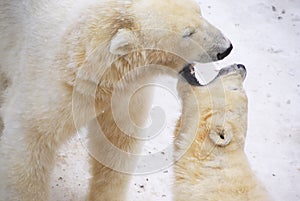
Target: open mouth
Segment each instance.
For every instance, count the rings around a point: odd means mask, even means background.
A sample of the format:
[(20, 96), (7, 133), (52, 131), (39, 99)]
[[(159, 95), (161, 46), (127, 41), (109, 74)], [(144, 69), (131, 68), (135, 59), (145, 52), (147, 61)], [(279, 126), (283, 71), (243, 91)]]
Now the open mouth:
[(187, 64), (179, 73), (179, 75), (183, 77), (190, 85), (195, 86), (203, 86), (198, 80), (196, 77), (195, 67), (194, 69), (195, 64)]
[(227, 75), (233, 74), (237, 74), (241, 75), (242, 78), (245, 79), (247, 74), (247, 71), (245, 66), (241, 64), (234, 64), (232, 65), (231, 65), (227, 67), (222, 68), (219, 72), (217, 76), (217, 77)]
[(244, 65), (240, 64), (234, 64), (227, 67), (222, 68), (219, 72), (218, 74), (213, 80), (206, 84), (201, 84), (196, 77), (195, 64), (187, 64), (179, 73), (179, 75), (185, 79), (190, 85), (195, 86), (206, 86), (213, 82), (219, 77), (227, 75), (235, 74), (239, 74), (242, 78), (244, 80), (247, 74), (247, 71)]

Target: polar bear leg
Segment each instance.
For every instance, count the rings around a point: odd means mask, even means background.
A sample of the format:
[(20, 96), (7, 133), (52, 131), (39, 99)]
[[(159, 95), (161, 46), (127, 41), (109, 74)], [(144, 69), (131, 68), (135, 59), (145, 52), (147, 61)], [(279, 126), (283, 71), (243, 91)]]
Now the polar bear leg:
[[(126, 195), (130, 178), (130, 174), (134, 171), (136, 164), (136, 158), (131, 156), (128, 153), (138, 152), (140, 145), (135, 139), (125, 134), (108, 121), (104, 122), (104, 119), (99, 116), (99, 117), (89, 124), (89, 150), (92, 157), (91, 161), (91, 170), (92, 178), (90, 181), (89, 196), (88, 201), (122, 201), (126, 200)], [(110, 115), (105, 114), (105, 118)]]
[(128, 188), (128, 184), (130, 179), (130, 175), (123, 173), (118, 172), (107, 167), (106, 167), (93, 158), (91, 162), (92, 167), (92, 171), (93, 177), (90, 182), (90, 189), (88, 201), (125, 201), (126, 199), (126, 195)]
[(42, 135), (31, 129), (20, 128), (14, 129), (4, 129), (3, 135), (1, 141), (1, 146), (0, 150), (1, 156), (1, 182), (3, 182), (5, 190), (5, 194), (0, 196), (7, 196), (8, 199), (1, 197), (0, 200), (8, 200), (39, 201), (48, 199), (48, 193), (49, 173), (53, 166), (54, 155), (56, 147), (51, 136), (47, 135)]
[(125, 201), (131, 174), (135, 173), (137, 161), (140, 156), (139, 154), (143, 145), (144, 141), (140, 139), (145, 131), (143, 128), (147, 128), (147, 124), (152, 104), (152, 100), (154, 87), (143, 87), (150, 81), (142, 77), (140, 81), (130, 82), (125, 86), (115, 90), (113, 96), (108, 98), (99, 104), (102, 108), (98, 117), (89, 123), (88, 128), (88, 149), (90, 154), (93, 158), (91, 161), (92, 170), (91, 168), (92, 179), (90, 181), (89, 201)]
[(58, 135), (62, 133), (55, 132), (41, 133), (41, 123), (30, 121), (32, 122), (21, 121), (18, 115), (14, 115), (10, 114), (10, 116), (6, 115), (4, 121), (8, 126), (4, 128), (3, 135), (0, 142), (0, 187), (5, 194), (1, 194), (0, 200), (19, 201), (44, 201), (48, 200), (49, 183), (51, 170), (53, 170), (55, 153), (58, 150), (59, 146), (67, 140), (68, 135)]

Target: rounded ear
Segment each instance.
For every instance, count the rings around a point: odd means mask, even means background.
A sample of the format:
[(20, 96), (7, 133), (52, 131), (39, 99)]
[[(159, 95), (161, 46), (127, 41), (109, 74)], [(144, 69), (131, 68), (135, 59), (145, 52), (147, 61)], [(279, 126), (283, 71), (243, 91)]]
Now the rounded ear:
[(110, 45), (110, 52), (115, 55), (124, 55), (128, 53), (133, 49), (134, 49), (134, 43), (135, 39), (134, 35), (131, 30), (125, 29), (119, 29), (112, 39)]
[(228, 145), (230, 142), (232, 137), (231, 134), (225, 133), (224, 131), (220, 132), (211, 131), (211, 134), (210, 132), (209, 137), (215, 145), (219, 146), (223, 146), (221, 147)]

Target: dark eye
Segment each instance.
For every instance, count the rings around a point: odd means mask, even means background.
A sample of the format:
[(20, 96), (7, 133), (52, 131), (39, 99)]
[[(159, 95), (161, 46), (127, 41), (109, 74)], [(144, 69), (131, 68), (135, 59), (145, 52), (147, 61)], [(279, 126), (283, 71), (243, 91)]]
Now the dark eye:
[(225, 130), (220, 130), (222, 131), (211, 131), (209, 135), (210, 138), (214, 144), (218, 146), (223, 147), (227, 146), (231, 141), (232, 136), (231, 133), (226, 132)]
[(183, 32), (183, 38), (187, 38), (192, 36), (195, 32), (195, 29), (191, 27), (186, 28)]
[(225, 140), (225, 135), (223, 133), (219, 133), (220, 138), (223, 140)]

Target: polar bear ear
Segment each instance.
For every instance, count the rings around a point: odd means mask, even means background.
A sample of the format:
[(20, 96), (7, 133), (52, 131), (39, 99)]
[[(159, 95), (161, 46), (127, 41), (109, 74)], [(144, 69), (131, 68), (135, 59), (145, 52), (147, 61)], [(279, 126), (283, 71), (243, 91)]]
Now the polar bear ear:
[(125, 29), (119, 29), (118, 31), (112, 39), (110, 45), (110, 52), (115, 55), (124, 55), (128, 53), (132, 50), (134, 49), (134, 35), (131, 30)]

